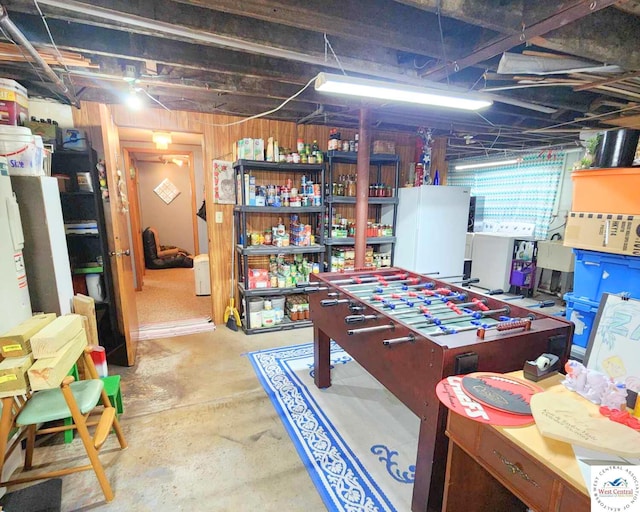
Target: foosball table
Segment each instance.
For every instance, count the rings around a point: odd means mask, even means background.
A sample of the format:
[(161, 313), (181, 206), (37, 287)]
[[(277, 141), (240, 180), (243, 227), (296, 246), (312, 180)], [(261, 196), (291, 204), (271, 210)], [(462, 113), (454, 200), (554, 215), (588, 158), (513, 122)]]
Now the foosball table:
[(314, 327), (315, 384), (321, 389), (331, 386), (330, 363), (330, 341), (334, 340), (364, 368), (420, 418), (420, 426), (411, 511), (441, 510), (448, 444), (445, 434), (447, 410), (436, 397), (436, 384), (446, 376), (481, 371), (502, 373), (522, 369), (525, 361), (534, 359), (543, 353), (553, 353), (560, 356), (562, 366), (568, 357), (573, 328), (571, 322), (469, 290), (449, 282), (395, 268), (381, 270), (312, 274), (309, 292), (310, 314)]

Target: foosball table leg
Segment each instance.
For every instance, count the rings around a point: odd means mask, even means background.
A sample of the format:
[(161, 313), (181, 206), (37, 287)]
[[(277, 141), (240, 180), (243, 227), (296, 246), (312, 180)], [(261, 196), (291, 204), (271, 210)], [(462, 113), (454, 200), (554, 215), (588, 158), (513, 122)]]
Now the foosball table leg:
[(319, 388), (327, 388), (331, 386), (330, 363), (330, 338), (321, 330), (316, 326), (314, 326), (314, 379), (315, 385)]

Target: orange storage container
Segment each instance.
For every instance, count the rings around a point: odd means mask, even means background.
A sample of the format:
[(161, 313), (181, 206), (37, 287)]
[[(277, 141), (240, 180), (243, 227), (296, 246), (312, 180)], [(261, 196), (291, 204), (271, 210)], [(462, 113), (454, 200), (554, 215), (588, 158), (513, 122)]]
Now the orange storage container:
[(597, 169), (573, 171), (571, 176), (573, 183), (572, 211), (579, 212), (601, 212), (625, 214), (640, 214), (640, 168), (608, 168), (606, 169)]

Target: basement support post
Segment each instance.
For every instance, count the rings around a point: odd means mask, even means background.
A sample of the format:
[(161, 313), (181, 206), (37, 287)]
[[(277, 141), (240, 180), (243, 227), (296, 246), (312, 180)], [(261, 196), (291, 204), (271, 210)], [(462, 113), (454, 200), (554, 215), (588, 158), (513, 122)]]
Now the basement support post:
[(356, 202), (356, 209), (355, 256), (355, 268), (363, 268), (365, 264), (366, 240), (366, 232), (368, 212), (368, 202), (370, 159), (369, 109), (363, 107), (360, 109), (359, 132), (359, 144), (357, 157)]

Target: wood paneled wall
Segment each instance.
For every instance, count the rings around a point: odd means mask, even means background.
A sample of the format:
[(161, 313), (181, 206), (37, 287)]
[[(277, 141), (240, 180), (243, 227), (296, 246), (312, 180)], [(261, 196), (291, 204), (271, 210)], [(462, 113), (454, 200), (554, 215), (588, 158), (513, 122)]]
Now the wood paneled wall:
[[(180, 111), (170, 111), (155, 109), (134, 112), (121, 105), (112, 105), (112, 109), (116, 126), (202, 134), (205, 169), (206, 200), (208, 221), (207, 225), (212, 291), (212, 316), (216, 324), (222, 324), (224, 311), (231, 293), (230, 283), (231, 267), (233, 205), (214, 204), (213, 199), (211, 162), (215, 159), (232, 160), (232, 143), (245, 137), (268, 139), (272, 135), (282, 147), (295, 148), (297, 139), (301, 138), (310, 143), (316, 139), (322, 149), (326, 150), (330, 126), (298, 125), (294, 123), (258, 119), (230, 126), (229, 124), (242, 119), (237, 117)], [(396, 153), (400, 155), (400, 186), (406, 182), (410, 162), (414, 160), (415, 135), (390, 132), (374, 131), (372, 139), (393, 140), (396, 144)], [(82, 102), (80, 110), (74, 110), (74, 121), (77, 128), (88, 130), (94, 147), (100, 155), (101, 149), (98, 103)], [(341, 130), (343, 139), (354, 139), (355, 130)], [(222, 212), (223, 223), (212, 222), (217, 212)]]

